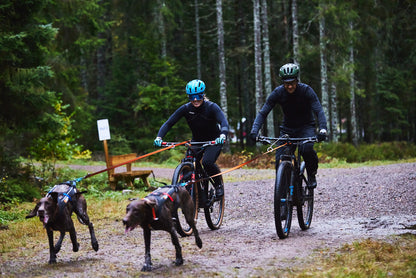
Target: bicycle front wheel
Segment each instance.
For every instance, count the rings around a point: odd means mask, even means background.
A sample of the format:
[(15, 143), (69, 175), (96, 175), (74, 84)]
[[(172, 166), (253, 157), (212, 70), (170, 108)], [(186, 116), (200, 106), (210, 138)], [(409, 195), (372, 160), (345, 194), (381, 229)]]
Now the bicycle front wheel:
[(297, 214), (299, 225), (302, 230), (306, 230), (310, 227), (312, 220), (313, 213), (314, 197), (314, 189), (308, 187), (307, 184), (306, 179), (304, 175), (304, 162), (302, 162), (301, 173), (299, 180), (298, 190), (298, 194)]
[(279, 238), (282, 239), (287, 238), (290, 232), (292, 218), (293, 206), (292, 198), (293, 186), (291, 185), (292, 173), (293, 165), (288, 161), (282, 161), (279, 165), (276, 176), (276, 179), (274, 195), (274, 212), (276, 231)]
[[(192, 163), (182, 163), (178, 165), (174, 172), (172, 180), (172, 184), (179, 184), (188, 182), (192, 180), (192, 176), (194, 173), (194, 168)], [(175, 213), (175, 218), (176, 218), (175, 222), (176, 230), (182, 237), (189, 236), (193, 233), (193, 229), (189, 225), (186, 220), (185, 216), (180, 206)], [(186, 185), (186, 189), (189, 193), (193, 201), (194, 205), (194, 214), (195, 224), (198, 217), (198, 187), (194, 183)]]
[[(224, 214), (225, 194), (219, 199), (215, 197), (215, 187), (211, 179), (203, 182), (204, 193), (206, 198), (207, 202), (204, 209), (205, 216), (208, 227), (212, 230), (219, 229), (222, 223)], [(222, 177), (221, 177), (221, 182), (223, 185)]]

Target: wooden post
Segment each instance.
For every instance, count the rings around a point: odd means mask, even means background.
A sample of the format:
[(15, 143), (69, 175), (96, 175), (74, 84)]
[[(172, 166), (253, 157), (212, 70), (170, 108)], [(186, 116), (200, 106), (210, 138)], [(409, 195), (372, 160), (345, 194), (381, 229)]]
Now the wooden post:
[[(109, 168), (110, 167), (109, 162), (109, 158), (108, 149), (107, 140), (103, 140), (104, 149), (105, 155), (105, 159), (107, 168)], [(110, 174), (108, 170), (107, 172), (109, 181), (110, 181)]]

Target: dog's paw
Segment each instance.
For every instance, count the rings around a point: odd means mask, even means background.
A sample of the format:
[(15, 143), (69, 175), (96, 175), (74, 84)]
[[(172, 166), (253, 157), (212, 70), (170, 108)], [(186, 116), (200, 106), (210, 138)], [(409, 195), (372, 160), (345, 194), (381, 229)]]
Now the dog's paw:
[(99, 249), (99, 245), (97, 241), (93, 241), (92, 244), (93, 249), (94, 251), (98, 251)]
[(203, 243), (202, 245), (202, 241), (199, 237), (197, 238), (196, 239), (196, 244), (201, 250)]
[(80, 246), (78, 242), (74, 245), (73, 246), (73, 252), (78, 252), (79, 250), (79, 246)]
[(51, 264), (56, 264), (56, 259), (50, 259), (48, 263)]
[(177, 258), (174, 263), (175, 263), (176, 267), (177, 266), (183, 265), (183, 259), (181, 258)]
[(148, 272), (152, 270), (152, 268), (151, 264), (144, 264), (141, 270), (141, 271), (146, 272)]

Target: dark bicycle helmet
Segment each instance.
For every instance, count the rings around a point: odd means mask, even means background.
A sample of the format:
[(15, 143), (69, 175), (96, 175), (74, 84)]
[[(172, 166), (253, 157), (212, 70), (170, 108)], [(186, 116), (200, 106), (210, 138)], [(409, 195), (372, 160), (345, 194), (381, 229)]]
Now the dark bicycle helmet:
[(199, 94), (203, 94), (205, 90), (205, 84), (202, 80), (196, 79), (191, 81), (186, 85), (186, 93), (189, 95)]
[(294, 80), (298, 78), (299, 72), (299, 66), (295, 64), (291, 63), (289, 63), (282, 66), (279, 71), (279, 76), (281, 77), (282, 81), (289, 82)]

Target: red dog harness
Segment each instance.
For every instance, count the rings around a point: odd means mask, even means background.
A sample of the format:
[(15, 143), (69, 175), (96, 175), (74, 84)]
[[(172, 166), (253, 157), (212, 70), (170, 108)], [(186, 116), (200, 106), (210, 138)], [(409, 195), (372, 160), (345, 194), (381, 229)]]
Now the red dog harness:
[[(158, 209), (156, 214), (156, 212), (155, 207), (152, 207), (152, 212), (153, 220), (156, 221), (158, 220), (158, 214), (159, 216), (161, 210), (164, 203), (167, 199), (170, 199), (170, 201), (174, 202), (174, 200), (171, 194), (177, 191), (177, 187), (175, 186), (170, 185), (168, 186), (161, 187), (147, 195), (143, 200), (147, 200), (150, 201), (147, 197), (151, 196), (156, 198), (157, 202)], [(166, 190), (166, 188), (171, 188), (166, 192), (161, 190)]]

